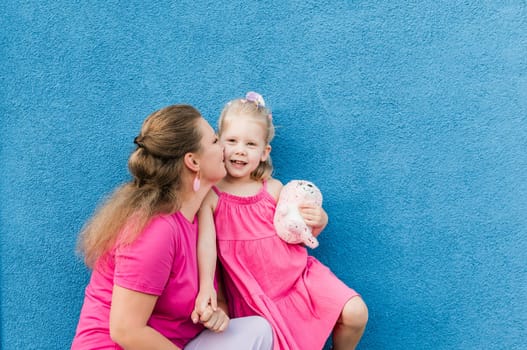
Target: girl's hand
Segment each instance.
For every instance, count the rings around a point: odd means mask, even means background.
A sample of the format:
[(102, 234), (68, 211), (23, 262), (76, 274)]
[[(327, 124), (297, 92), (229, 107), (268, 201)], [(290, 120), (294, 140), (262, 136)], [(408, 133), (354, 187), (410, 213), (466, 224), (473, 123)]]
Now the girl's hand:
[(212, 311), (216, 311), (218, 309), (217, 304), (217, 296), (216, 291), (213, 287), (208, 288), (200, 289), (195, 301), (195, 306), (191, 316), (192, 322), (196, 323), (200, 320), (202, 316), (207, 310), (209, 307)]
[(300, 204), (299, 209), (300, 213), (304, 220), (307, 225), (311, 227), (314, 235), (318, 235), (326, 226), (328, 221), (328, 217), (324, 209), (320, 206), (309, 204)]
[(214, 311), (210, 306), (206, 308), (203, 314), (200, 315), (199, 322), (205, 326), (205, 327), (214, 332), (221, 332), (227, 329), (230, 319), (222, 308), (218, 308)]

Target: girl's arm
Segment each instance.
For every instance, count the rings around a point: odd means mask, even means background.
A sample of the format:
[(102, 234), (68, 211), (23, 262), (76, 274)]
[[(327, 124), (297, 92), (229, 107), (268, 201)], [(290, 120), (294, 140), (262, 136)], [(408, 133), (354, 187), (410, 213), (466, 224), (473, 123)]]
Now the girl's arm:
[(328, 216), (324, 209), (320, 206), (317, 206), (309, 204), (304, 204), (299, 206), (300, 213), (307, 225), (311, 227), (313, 236), (317, 237), (320, 233), (326, 226), (328, 222)]
[(125, 350), (134, 349), (153, 349), (182, 350), (158, 332), (146, 324), (151, 315), (158, 297), (156, 296), (135, 291), (114, 285), (112, 295), (109, 326), (111, 339)]
[(206, 197), (198, 213), (199, 227), (198, 248), (199, 292), (195, 302), (195, 307), (191, 318), (197, 323), (197, 318), (204, 313), (209, 303), (213, 310), (217, 310), (217, 301), (216, 292), (213, 285), (217, 259), (216, 242), (216, 233), (214, 223), (213, 213), (217, 199), (214, 192), (210, 191)]
[(218, 308), (214, 312), (209, 304), (206, 309), (199, 317), (199, 322), (203, 324), (205, 327), (214, 332), (221, 332), (227, 329), (228, 325), (230, 321), (228, 314), (228, 308), (226, 300), (224, 296), (223, 282), (221, 274), (218, 273), (217, 278), (217, 290), (217, 300)]

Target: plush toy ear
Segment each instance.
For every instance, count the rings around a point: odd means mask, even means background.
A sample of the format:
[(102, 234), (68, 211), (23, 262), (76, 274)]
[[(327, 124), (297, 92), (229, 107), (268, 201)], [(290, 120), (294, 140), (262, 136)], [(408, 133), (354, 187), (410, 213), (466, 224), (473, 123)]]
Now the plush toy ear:
[(318, 247), (319, 243), (316, 237), (312, 236), (307, 238), (305, 244), (309, 247), (313, 249), (317, 247)]

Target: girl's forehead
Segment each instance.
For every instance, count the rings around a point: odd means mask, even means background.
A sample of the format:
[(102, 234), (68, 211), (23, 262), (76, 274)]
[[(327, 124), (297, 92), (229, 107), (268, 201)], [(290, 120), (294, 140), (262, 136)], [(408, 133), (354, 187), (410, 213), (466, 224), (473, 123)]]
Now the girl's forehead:
[(261, 128), (263, 132), (267, 126), (264, 123), (256, 118), (249, 116), (245, 116), (241, 117), (228, 118), (223, 122), (222, 126), (224, 130), (234, 129), (249, 128)]
[(227, 116), (223, 122), (223, 126), (224, 128), (228, 127), (244, 125), (242, 126), (254, 126), (252, 125), (260, 126), (265, 128), (265, 123), (261, 120), (258, 117), (246, 114), (240, 114), (242, 115), (237, 115)]
[(223, 136), (241, 136), (254, 139), (258, 138), (265, 139), (265, 134), (266, 130), (264, 125), (263, 125), (257, 121), (251, 120), (236, 120), (228, 123), (223, 126), (223, 130), (220, 131)]

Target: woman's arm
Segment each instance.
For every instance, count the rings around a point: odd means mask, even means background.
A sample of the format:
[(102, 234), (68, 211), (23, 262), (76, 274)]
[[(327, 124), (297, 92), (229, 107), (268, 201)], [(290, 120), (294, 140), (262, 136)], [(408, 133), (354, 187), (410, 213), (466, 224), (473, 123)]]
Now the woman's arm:
[(125, 349), (130, 350), (152, 349), (181, 350), (168, 339), (146, 324), (151, 315), (155, 304), (157, 300), (157, 296), (147, 294), (135, 291), (114, 285), (112, 295), (109, 326), (111, 339)]
[(217, 310), (217, 299), (216, 292), (214, 288), (214, 278), (217, 259), (216, 242), (216, 234), (214, 222), (213, 213), (217, 199), (216, 194), (212, 191), (206, 196), (198, 214), (199, 226), (198, 249), (197, 247), (198, 257), (199, 283), (199, 292), (196, 299), (194, 312), (192, 314), (193, 321), (197, 321), (196, 316), (201, 316), (210, 303), (213, 310)]

